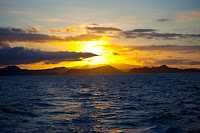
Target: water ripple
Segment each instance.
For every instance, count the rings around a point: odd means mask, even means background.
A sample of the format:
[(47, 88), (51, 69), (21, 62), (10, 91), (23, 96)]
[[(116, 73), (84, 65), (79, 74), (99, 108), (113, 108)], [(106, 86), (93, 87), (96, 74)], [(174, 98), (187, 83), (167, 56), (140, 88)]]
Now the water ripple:
[(131, 133), (129, 132), (144, 133), (196, 133), (200, 132), (200, 75), (194, 73), (192, 74), (148, 74), (126, 75), (99, 75), (65, 76), (20, 76), (0, 77), (0, 93), (1, 97), (0, 102), (0, 126), (1, 132), (36, 132), (43, 133), (48, 132), (93, 133), (108, 133), (112, 132), (121, 133)]

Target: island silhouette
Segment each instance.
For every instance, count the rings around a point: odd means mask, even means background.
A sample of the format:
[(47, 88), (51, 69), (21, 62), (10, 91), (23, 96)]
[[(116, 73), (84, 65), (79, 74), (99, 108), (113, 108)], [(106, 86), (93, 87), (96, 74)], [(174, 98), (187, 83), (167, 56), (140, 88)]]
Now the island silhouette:
[(71, 69), (63, 67), (61, 67), (50, 69), (36, 70), (32, 70), (22, 69), (14, 65), (12, 66), (8, 66), (4, 68), (0, 69), (0, 76), (5, 76), (24, 75), (91, 75), (116, 74), (136, 74), (155, 73), (185, 73), (200, 72), (200, 69), (187, 69), (171, 68), (165, 65), (162, 65), (158, 67), (153, 67), (149, 68), (149, 67), (138, 68), (134, 68), (130, 70), (127, 72), (123, 72), (110, 65), (103, 66), (90, 69)]

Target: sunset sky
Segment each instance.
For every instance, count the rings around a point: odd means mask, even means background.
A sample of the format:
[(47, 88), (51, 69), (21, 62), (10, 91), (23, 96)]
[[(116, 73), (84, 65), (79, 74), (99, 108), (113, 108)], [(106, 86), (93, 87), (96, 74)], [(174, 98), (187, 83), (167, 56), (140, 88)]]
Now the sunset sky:
[(200, 68), (200, 0), (0, 0), (0, 67), (4, 67), (10, 65), (15, 65), (25, 69), (44, 69), (58, 67), (65, 67), (88, 68), (101, 65), (110, 64), (119, 69), (124, 70), (136, 67), (151, 67), (165, 64), (171, 67), (186, 68)]

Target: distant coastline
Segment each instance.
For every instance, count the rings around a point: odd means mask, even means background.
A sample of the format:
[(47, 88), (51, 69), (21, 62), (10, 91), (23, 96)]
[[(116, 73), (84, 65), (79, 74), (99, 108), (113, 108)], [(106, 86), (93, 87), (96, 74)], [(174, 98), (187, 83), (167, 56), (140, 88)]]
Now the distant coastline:
[(171, 68), (165, 65), (164, 65), (157, 67), (147, 68), (149, 67), (138, 68), (134, 68), (130, 70), (127, 72), (123, 72), (109, 65), (105, 66), (104, 66), (91, 69), (71, 69), (63, 67), (50, 69), (38, 70), (32, 70), (22, 69), (16, 66), (8, 66), (4, 68), (0, 69), (0, 76), (5, 76), (30, 75), (100, 75), (109, 74), (107, 75), (114, 74), (136, 74), (155, 73), (185, 73), (200, 72), (200, 69), (185, 69)]

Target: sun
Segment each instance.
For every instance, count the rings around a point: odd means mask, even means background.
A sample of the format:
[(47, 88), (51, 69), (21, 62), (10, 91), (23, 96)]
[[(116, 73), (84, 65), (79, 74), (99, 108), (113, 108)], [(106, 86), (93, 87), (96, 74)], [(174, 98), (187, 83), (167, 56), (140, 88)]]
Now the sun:
[(83, 47), (80, 49), (79, 50), (83, 52), (83, 51), (86, 52), (93, 53), (97, 55), (98, 56), (96, 56), (89, 58), (83, 59), (84, 64), (95, 65), (102, 64), (106, 64), (109, 60), (107, 56), (108, 55), (108, 51), (105, 50), (105, 47), (110, 44), (108, 42), (103, 40), (98, 40), (100, 41), (83, 41), (78, 43), (81, 44)]
[(99, 41), (84, 41), (78, 43), (83, 44), (84, 44), (82, 48), (79, 50), (81, 51), (93, 53), (99, 55), (100, 55), (104, 53), (104, 49), (103, 51), (105, 45), (108, 45), (108, 42), (101, 40)]

